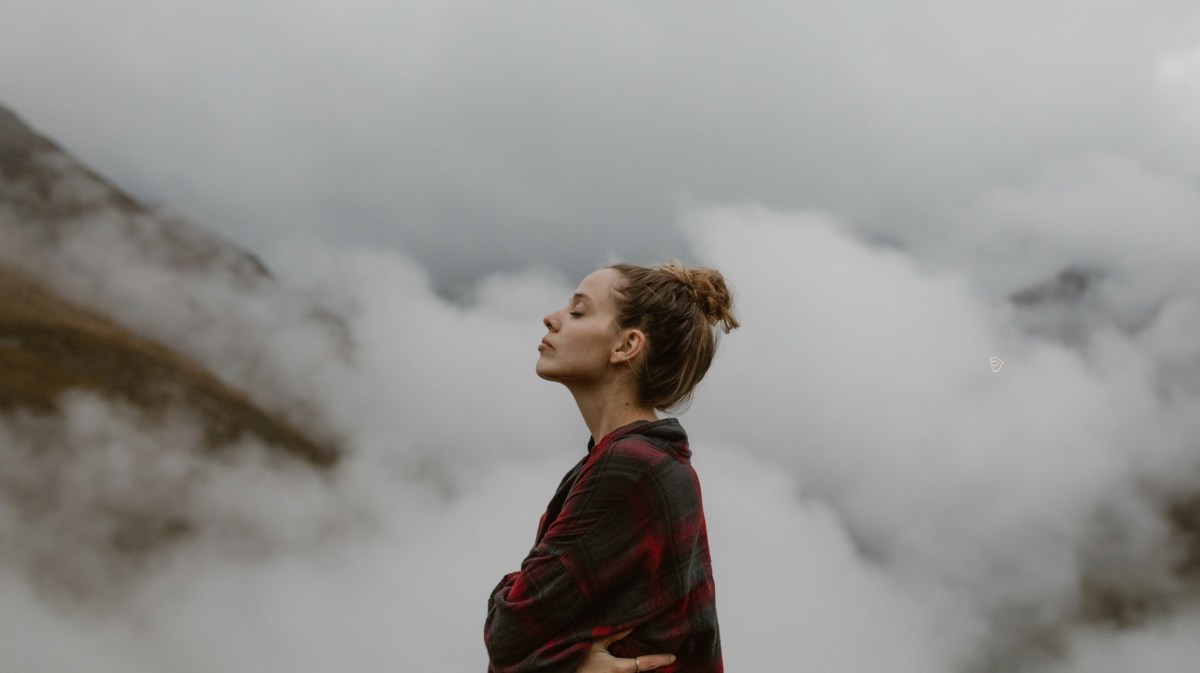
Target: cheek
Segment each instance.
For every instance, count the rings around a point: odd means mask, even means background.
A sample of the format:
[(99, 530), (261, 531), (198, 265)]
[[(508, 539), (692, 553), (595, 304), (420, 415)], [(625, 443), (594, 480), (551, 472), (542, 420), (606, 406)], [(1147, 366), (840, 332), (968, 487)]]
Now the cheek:
[(591, 328), (584, 334), (580, 334), (578, 342), (582, 350), (584, 350), (590, 355), (597, 357), (603, 357), (607, 352), (611, 340), (611, 336), (606, 329)]

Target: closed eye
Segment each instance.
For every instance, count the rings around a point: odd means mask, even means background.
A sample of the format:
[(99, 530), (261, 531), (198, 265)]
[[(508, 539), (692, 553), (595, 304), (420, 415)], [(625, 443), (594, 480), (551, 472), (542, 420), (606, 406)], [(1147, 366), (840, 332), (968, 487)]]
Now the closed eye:
[(573, 317), (581, 317), (583, 313), (576, 311), (571, 311), (573, 312), (569, 312), (569, 315)]

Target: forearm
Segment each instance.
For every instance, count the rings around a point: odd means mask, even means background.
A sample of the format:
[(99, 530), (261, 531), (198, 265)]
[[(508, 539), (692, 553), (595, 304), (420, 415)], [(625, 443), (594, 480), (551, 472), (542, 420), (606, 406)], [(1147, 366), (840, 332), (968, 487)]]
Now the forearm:
[(488, 615), (485, 625), (485, 643), (492, 659), (498, 662), (514, 662), (522, 660), (553, 643), (561, 647), (590, 638), (590, 629), (580, 629), (577, 621), (587, 606), (581, 601), (579, 589), (559, 558), (532, 554), (522, 563), (522, 570), (505, 576), (497, 586), (490, 597)]
[(589, 641), (574, 639), (566, 632), (550, 637), (542, 637), (543, 625), (530, 622), (529, 604), (510, 600), (512, 589), (521, 573), (511, 573), (501, 580), (489, 599), (484, 638), (489, 657), (488, 673), (573, 673), (582, 663), (588, 651)]

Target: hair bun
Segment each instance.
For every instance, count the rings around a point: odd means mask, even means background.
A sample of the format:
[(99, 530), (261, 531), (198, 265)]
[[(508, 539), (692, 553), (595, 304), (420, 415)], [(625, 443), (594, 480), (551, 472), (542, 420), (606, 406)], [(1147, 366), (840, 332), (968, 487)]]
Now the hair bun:
[(685, 267), (677, 261), (672, 259), (660, 266), (659, 270), (676, 279), (685, 285), (707, 319), (710, 325), (718, 325), (726, 334), (740, 325), (732, 312), (732, 296), (721, 273), (714, 269), (706, 267)]

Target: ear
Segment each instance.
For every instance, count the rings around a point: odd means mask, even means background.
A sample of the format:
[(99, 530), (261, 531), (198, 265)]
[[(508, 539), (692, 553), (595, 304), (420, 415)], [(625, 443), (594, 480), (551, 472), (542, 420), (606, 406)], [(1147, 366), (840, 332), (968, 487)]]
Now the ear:
[(610, 363), (615, 364), (631, 363), (645, 349), (646, 341), (644, 333), (637, 329), (621, 330), (620, 339), (610, 356)]

